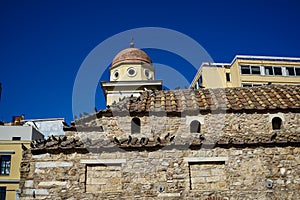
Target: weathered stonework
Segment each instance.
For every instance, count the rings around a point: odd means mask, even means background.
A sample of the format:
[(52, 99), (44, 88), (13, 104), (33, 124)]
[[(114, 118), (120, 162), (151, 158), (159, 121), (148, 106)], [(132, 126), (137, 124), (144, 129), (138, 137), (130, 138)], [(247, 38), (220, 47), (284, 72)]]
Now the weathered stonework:
[[(121, 199), (150, 198), (156, 199), (161, 194), (175, 193), (179, 195), (178, 199), (192, 199), (196, 198), (205, 199), (212, 195), (230, 199), (296, 199), (300, 194), (299, 190), (300, 178), (300, 148), (292, 146), (283, 147), (231, 148), (227, 149), (221, 148), (192, 150), (188, 149), (183, 151), (175, 149), (170, 150), (122, 152), (105, 152), (97, 154), (90, 153), (84, 154), (46, 154), (44, 158), (32, 158), (29, 151), (28, 158), (22, 162), (28, 164), (33, 168), (22, 181), (22, 199), (31, 199), (34, 191), (37, 198), (46, 199), (113, 199), (117, 198)], [(114, 164), (84, 164), (79, 161), (86, 159), (96, 160), (101, 159), (125, 159), (126, 163)], [(184, 160), (185, 157), (200, 157), (211, 158), (226, 157), (227, 161), (221, 161), (189, 162)], [(73, 164), (53, 168), (53, 164), (58, 160)], [(269, 189), (266, 186), (268, 180), (272, 181), (273, 187)], [(164, 186), (164, 191), (158, 193), (158, 186)], [(48, 168), (34, 163), (50, 164)]]
[[(253, 97), (246, 99), (231, 96), (237, 101), (249, 103), (244, 107), (233, 104), (225, 104), (236, 109), (195, 110), (178, 112), (173, 111), (167, 112), (131, 112), (127, 111), (114, 113), (110, 110), (102, 111), (76, 121), (75, 126), (65, 127), (66, 137), (53, 137), (45, 141), (33, 143), (33, 148), (24, 152), (21, 168), (20, 195), (21, 199), (119, 199), (229, 199), (233, 200), (242, 199), (298, 199), (300, 194), (300, 97), (297, 93), (293, 98), (281, 88), (276, 86), (282, 97), (278, 97), (278, 101), (284, 103), (276, 109), (273, 91), (265, 98), (272, 103), (272, 109), (263, 107), (265, 102), (261, 96), (260, 110), (253, 107)], [(131, 124), (134, 117), (140, 118), (140, 133), (131, 133)], [(165, 98), (166, 104), (185, 106), (185, 98), (180, 98), (181, 102), (176, 104), (171, 92), (169, 100)], [(201, 125), (199, 131), (190, 133), (192, 120), (197, 120)], [(279, 128), (274, 127), (273, 120), (276, 116), (280, 121)], [(258, 99), (258, 95), (263, 93), (265, 89), (259, 90), (257, 94), (249, 89), (252, 95)], [(146, 110), (157, 105), (150, 104), (152, 100), (145, 104)], [(191, 102), (196, 97), (192, 90)], [(202, 104), (205, 108), (206, 101), (204, 95)], [(291, 102), (283, 102), (283, 98), (288, 98)], [(268, 97), (272, 96), (273, 100)]]

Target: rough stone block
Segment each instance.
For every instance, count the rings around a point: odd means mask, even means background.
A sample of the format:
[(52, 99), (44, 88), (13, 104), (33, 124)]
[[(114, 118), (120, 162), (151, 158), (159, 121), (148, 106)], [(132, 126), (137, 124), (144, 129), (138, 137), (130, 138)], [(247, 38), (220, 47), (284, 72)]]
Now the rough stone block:
[(46, 189), (24, 189), (22, 192), (27, 195), (31, 195), (32, 196), (34, 192), (36, 195), (48, 195), (49, 193), (50, 192)]
[(30, 188), (33, 187), (33, 180), (28, 180), (26, 181), (25, 182), (25, 187), (29, 188), (28, 187)]
[(71, 167), (73, 166), (73, 162), (36, 162), (35, 165), (36, 168), (54, 168), (58, 167), (56, 168), (61, 167)]
[(43, 181), (45, 182), (41, 182), (37, 185), (40, 187), (44, 187), (46, 188), (56, 186), (64, 186), (68, 183), (65, 181)]

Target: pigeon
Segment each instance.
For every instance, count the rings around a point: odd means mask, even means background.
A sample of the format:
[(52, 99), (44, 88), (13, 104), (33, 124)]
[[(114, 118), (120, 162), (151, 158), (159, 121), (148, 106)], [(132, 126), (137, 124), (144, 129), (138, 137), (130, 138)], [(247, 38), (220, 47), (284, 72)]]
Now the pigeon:
[(149, 138), (145, 138), (144, 145), (147, 145), (149, 141)]
[(132, 138), (129, 134), (128, 139), (128, 140), (127, 144), (130, 144), (132, 140)]
[(271, 141), (275, 140), (276, 136), (277, 138), (277, 133), (274, 133), (271, 137)]
[(35, 145), (33, 140), (30, 144), (31, 149), (32, 148), (35, 148)]
[(63, 125), (69, 127), (69, 125), (64, 121), (62, 121)]
[(135, 145), (137, 143), (138, 139), (139, 138), (133, 137), (131, 143), (133, 145)]
[(119, 140), (115, 137), (114, 138), (114, 142), (118, 144), (121, 144)]
[(22, 146), (21, 144), (22, 148), (22, 150), (25, 151), (28, 149), (22, 142)]
[(57, 138), (53, 135), (51, 135), (52, 142), (53, 141), (57, 141)]
[(66, 137), (65, 135), (61, 137), (61, 139), (62, 141), (66, 141), (67, 139), (67, 135)]
[(170, 142), (172, 142), (174, 140), (175, 136), (176, 135), (174, 135), (170, 137)]
[(143, 146), (148, 144), (149, 140), (149, 138), (142, 137), (140, 140), (140, 144)]
[(170, 135), (169, 131), (165, 136), (164, 139), (167, 140), (167, 139)]
[(200, 135), (199, 138), (201, 141), (205, 140), (205, 137), (202, 135)]
[(161, 143), (161, 141), (160, 137), (157, 137), (156, 140), (158, 143)]

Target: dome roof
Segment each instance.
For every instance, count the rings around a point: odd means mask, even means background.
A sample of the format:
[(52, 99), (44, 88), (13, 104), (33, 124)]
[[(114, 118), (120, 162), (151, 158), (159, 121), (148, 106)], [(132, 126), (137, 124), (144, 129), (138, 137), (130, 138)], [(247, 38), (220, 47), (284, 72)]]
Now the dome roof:
[(130, 48), (125, 49), (119, 52), (114, 58), (112, 62), (112, 67), (113, 67), (118, 64), (122, 62), (142, 62), (146, 63), (151, 64), (152, 62), (149, 56), (143, 51), (137, 48), (130, 47)]

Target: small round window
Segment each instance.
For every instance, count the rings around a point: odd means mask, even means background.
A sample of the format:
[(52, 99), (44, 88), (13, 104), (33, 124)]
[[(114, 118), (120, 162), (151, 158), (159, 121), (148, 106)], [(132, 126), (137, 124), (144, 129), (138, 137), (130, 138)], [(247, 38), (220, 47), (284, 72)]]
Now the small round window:
[(136, 75), (136, 71), (135, 68), (129, 68), (127, 71), (128, 76), (135, 76)]
[(119, 77), (119, 71), (115, 70), (117, 71), (114, 71), (113, 76), (114, 79), (118, 79)]
[(150, 76), (150, 71), (147, 69), (145, 69), (144, 73), (147, 78), (150, 79), (151, 75)]

